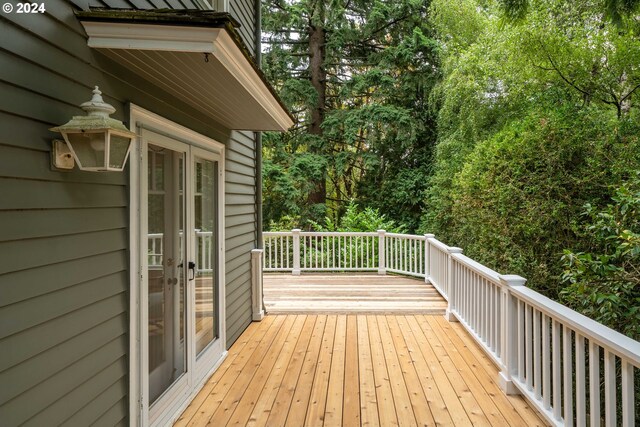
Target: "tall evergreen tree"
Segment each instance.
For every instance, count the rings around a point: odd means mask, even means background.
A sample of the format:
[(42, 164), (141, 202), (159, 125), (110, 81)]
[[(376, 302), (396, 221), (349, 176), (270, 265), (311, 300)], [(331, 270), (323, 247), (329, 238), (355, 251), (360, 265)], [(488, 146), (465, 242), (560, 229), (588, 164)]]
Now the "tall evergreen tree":
[(350, 199), (377, 208), (394, 219), (407, 223), (411, 229), (418, 223), (431, 150), (435, 137), (432, 114), (428, 104), (429, 95), (438, 73), (436, 45), (431, 38), (427, 3), (413, 0), (392, 1), (388, 0), (313, 0), (291, 1), (270, 0), (264, 3), (264, 68), (270, 79), (276, 82), (282, 96), (296, 116), (296, 124), (289, 133), (267, 135), (265, 139), (265, 220), (278, 222), (285, 215), (299, 216), (302, 221), (322, 221), (327, 214), (337, 216)]

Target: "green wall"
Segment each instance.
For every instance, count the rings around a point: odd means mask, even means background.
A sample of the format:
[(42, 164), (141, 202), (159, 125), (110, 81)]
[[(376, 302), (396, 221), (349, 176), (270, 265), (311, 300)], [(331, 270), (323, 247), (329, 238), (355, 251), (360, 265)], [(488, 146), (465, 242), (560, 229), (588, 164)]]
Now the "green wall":
[[(84, 114), (78, 105), (87, 100), (94, 85), (99, 85), (106, 101), (118, 109), (114, 117), (124, 120), (129, 101), (226, 144), (226, 248), (227, 337), (229, 346), (251, 322), (250, 250), (256, 247), (255, 178), (256, 170), (253, 134), (226, 131), (205, 115), (176, 100), (86, 46), (86, 34), (73, 15), (73, 8), (87, 8), (87, 1), (46, 0), (47, 14), (3, 14), (0, 19), (0, 214), (0, 425), (128, 425), (128, 342), (129, 310), (128, 173), (53, 172), (50, 167), (50, 143), (57, 136), (47, 128), (66, 122), (72, 115)], [(189, 0), (113, 0), (89, 3), (98, 7), (193, 7)], [(252, 38), (253, 30), (241, 30), (244, 37)], [(233, 7), (246, 10), (253, 2)], [(237, 17), (243, 23), (249, 18)]]

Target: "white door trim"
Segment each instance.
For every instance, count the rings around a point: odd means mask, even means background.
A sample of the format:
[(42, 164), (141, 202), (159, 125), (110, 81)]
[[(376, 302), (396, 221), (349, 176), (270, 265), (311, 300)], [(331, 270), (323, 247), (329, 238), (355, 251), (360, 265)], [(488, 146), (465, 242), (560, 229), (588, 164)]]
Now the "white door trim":
[[(130, 426), (149, 426), (148, 377), (148, 359), (144, 357), (148, 352), (147, 323), (148, 325), (148, 309), (142, 284), (146, 282), (146, 268), (147, 258), (142, 256), (142, 242), (146, 242), (147, 236), (142, 235), (146, 229), (147, 207), (141, 203), (142, 192), (146, 186), (146, 174), (141, 174), (145, 169), (142, 164), (144, 143), (141, 136), (142, 128), (215, 154), (220, 168), (218, 184), (218, 214), (220, 230), (219, 255), (219, 337), (222, 347), (222, 356), (217, 360), (211, 360), (211, 369), (200, 369), (196, 372), (195, 354), (193, 350), (187, 361), (187, 372), (189, 388), (172, 406), (172, 412), (155, 421), (161, 423), (171, 423), (180, 415), (208, 378), (226, 357), (225, 292), (225, 203), (224, 185), (225, 179), (225, 146), (221, 143), (133, 104), (130, 104), (130, 129), (139, 135), (133, 143), (130, 156), (130, 206), (129, 218), (130, 230), (129, 234), (130, 250), (130, 296), (129, 307), (130, 311), (129, 340), (129, 394)], [(186, 161), (191, 161), (188, 155)]]

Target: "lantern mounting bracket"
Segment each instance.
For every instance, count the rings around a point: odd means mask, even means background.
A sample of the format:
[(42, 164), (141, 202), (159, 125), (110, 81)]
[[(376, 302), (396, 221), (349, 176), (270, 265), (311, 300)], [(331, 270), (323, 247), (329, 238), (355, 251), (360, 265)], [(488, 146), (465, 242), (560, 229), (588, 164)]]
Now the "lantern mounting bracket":
[(52, 168), (53, 170), (62, 171), (69, 171), (73, 169), (75, 165), (75, 161), (73, 155), (70, 150), (65, 141), (56, 139), (52, 141), (52, 152), (51, 156)]

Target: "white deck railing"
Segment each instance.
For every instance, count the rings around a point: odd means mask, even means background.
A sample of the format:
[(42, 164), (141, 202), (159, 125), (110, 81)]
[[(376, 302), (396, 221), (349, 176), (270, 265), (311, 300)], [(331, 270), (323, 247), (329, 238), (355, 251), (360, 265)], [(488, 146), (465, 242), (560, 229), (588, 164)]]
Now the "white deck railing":
[(640, 369), (640, 343), (608, 328), (524, 286), (526, 280), (519, 276), (501, 275), (464, 255), (461, 249), (448, 246), (429, 234), (421, 236), (387, 233), (382, 230), (368, 233), (308, 232), (293, 230), (289, 232), (264, 232), (263, 270), (267, 272), (279, 271), (299, 274), (303, 271), (374, 271), (381, 275), (390, 272), (421, 277), (432, 284), (448, 301), (447, 318), (451, 321), (459, 321), (501, 369), (499, 381), (506, 393), (521, 393), (551, 424), (561, 426), (640, 426), (640, 410), (636, 409), (635, 390)]
[[(196, 230), (194, 234), (196, 242), (195, 251), (196, 264), (198, 271), (205, 273), (209, 273), (213, 271), (212, 263), (213, 239), (213, 233)], [(162, 233), (150, 233), (148, 236), (148, 264), (149, 268), (156, 269), (161, 268), (163, 263), (163, 256), (164, 246)], [(182, 233), (179, 233), (180, 245), (182, 245)]]

